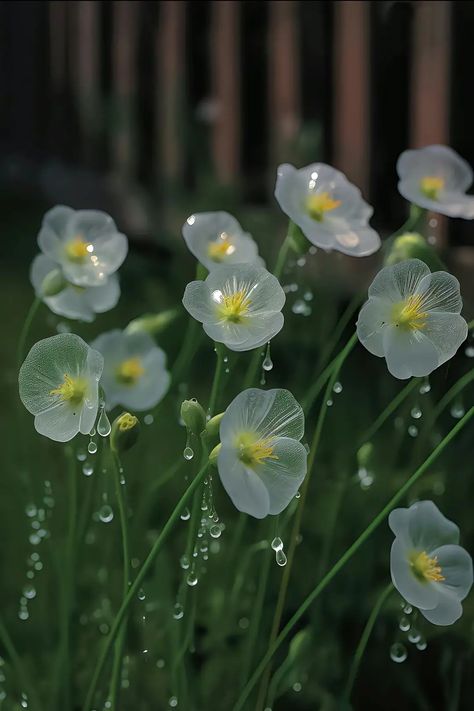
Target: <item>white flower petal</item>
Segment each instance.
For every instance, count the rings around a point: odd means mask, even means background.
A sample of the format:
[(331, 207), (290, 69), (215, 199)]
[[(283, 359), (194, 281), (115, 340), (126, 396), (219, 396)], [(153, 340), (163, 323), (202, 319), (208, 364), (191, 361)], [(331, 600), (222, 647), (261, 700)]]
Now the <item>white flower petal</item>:
[(458, 620), (462, 614), (462, 606), (455, 594), (444, 587), (440, 585), (439, 603), (434, 609), (420, 609), (421, 612), (426, 619), (433, 624), (441, 626), (447, 626), (452, 624)]
[(423, 332), (426, 338), (430, 340), (437, 349), (439, 362), (439, 366), (454, 356), (460, 346), (466, 339), (468, 335), (468, 326), (463, 317), (457, 314), (449, 313), (429, 313)]
[(368, 291), (369, 297), (379, 297), (395, 304), (416, 293), (423, 278), (430, 275), (430, 271), (427, 265), (419, 259), (410, 259), (393, 265), (387, 266), (380, 270), (374, 279)]
[(381, 245), (381, 239), (377, 232), (370, 227), (353, 222), (347, 224), (342, 228), (337, 230), (335, 234), (336, 248), (341, 252), (350, 256), (362, 257), (371, 255), (377, 251)]
[(452, 275), (444, 271), (440, 271), (427, 275), (419, 282), (416, 293), (423, 296), (422, 306), (423, 310), (432, 311), (447, 312), (457, 314), (461, 312), (463, 303), (460, 293), (460, 285), (458, 280)]
[(184, 306), (191, 316), (202, 323), (217, 323), (219, 318), (216, 314), (215, 305), (211, 298), (209, 289), (204, 281), (194, 281), (187, 284), (182, 301)]
[(116, 273), (109, 275), (106, 283), (101, 286), (87, 288), (84, 296), (86, 302), (92, 311), (96, 313), (104, 313), (115, 307), (119, 300), (120, 296), (120, 286), (118, 277)]
[(405, 331), (399, 328), (391, 327), (384, 329), (383, 342), (388, 371), (395, 377), (401, 379), (406, 379), (412, 376), (419, 377), (428, 375), (440, 365), (438, 351), (433, 342), (419, 331)]
[(72, 409), (65, 401), (52, 408), (35, 416), (34, 424), (38, 433), (51, 439), (58, 442), (67, 442), (77, 435), (80, 430), (81, 408)]
[(68, 224), (75, 211), (69, 207), (61, 205), (57, 205), (45, 213), (42, 223), (42, 226), (47, 227), (59, 237), (67, 233)]
[(210, 338), (225, 345), (231, 350), (238, 352), (251, 350), (262, 346), (272, 339), (283, 328), (284, 322), (284, 318), (282, 312), (269, 312), (259, 314), (250, 318), (241, 324), (234, 324), (230, 322), (221, 322), (217, 324), (211, 324), (205, 323), (203, 327), (205, 331)]
[(297, 440), (301, 439), (304, 433), (304, 414), (302, 408), (291, 393), (284, 389), (273, 389), (266, 391), (255, 388), (250, 388), (240, 393), (228, 406), (220, 426), (220, 437), (223, 442), (231, 441), (238, 433), (244, 431), (257, 432), (261, 438), (274, 437), (292, 438)]
[(409, 561), (411, 550), (407, 548), (404, 541), (397, 537), (394, 541), (391, 548), (390, 562), (392, 582), (398, 591), (407, 602), (417, 607), (422, 611), (435, 608), (439, 603), (440, 593), (436, 585), (428, 581), (424, 582), (419, 581), (414, 574)]
[(383, 342), (384, 330), (390, 322), (390, 318), (392, 305), (382, 298), (375, 297), (370, 299), (364, 305), (360, 311), (357, 323), (357, 334), (360, 341), (369, 352), (379, 357), (383, 357), (385, 355)]
[(256, 468), (256, 473), (263, 482), (268, 492), (270, 502), (269, 513), (275, 515), (281, 513), (295, 496), (306, 474), (307, 466), (307, 453), (305, 448), (299, 441), (285, 437), (280, 437), (271, 443), (272, 453), (278, 459), (267, 458)]
[(218, 470), (221, 481), (227, 493), (238, 510), (260, 519), (266, 517), (270, 510), (270, 501), (268, 492), (264, 484), (255, 472), (244, 466), (238, 457), (235, 448), (223, 445), (218, 456)]
[(408, 533), (414, 547), (425, 551), (429, 554), (436, 548), (442, 545), (453, 544), (458, 544), (459, 540), (459, 530), (458, 526), (444, 516), (431, 500), (415, 502), (408, 510), (409, 522)]
[(468, 595), (473, 583), (473, 570), (472, 559), (469, 553), (459, 545), (447, 544), (430, 551), (430, 556), (436, 558), (441, 568), (442, 574), (445, 579), (441, 584), (445, 587), (454, 592), (458, 599), (462, 600)]

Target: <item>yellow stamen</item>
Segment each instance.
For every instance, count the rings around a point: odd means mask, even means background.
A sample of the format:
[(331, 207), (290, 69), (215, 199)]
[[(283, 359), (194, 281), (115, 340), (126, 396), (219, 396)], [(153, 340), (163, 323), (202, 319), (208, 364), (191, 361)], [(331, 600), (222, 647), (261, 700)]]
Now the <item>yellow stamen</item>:
[(414, 574), (420, 582), (438, 582), (443, 581), (446, 579), (442, 574), (442, 569), (438, 562), (437, 556), (430, 558), (425, 551), (420, 552), (414, 551), (410, 557), (410, 565)]
[(341, 205), (341, 200), (334, 200), (328, 192), (314, 193), (307, 197), (306, 206), (307, 211), (312, 218), (320, 223), (324, 218), (324, 214), (335, 209)]
[(221, 262), (228, 256), (235, 252), (235, 247), (227, 234), (224, 231), (217, 240), (208, 243), (208, 255), (214, 262)]
[(72, 240), (67, 243), (65, 248), (66, 254), (70, 261), (79, 263), (83, 263), (87, 257), (90, 257), (93, 250), (93, 245), (84, 241), (80, 235), (76, 235)]
[(421, 330), (425, 328), (428, 316), (427, 312), (422, 310), (423, 304), (423, 295), (411, 295), (403, 301), (393, 305), (392, 310), (392, 324), (406, 331), (417, 330)]
[(434, 176), (424, 176), (420, 181), (420, 189), (424, 196), (428, 198), (433, 200), (437, 200), (438, 198), (439, 191), (443, 189), (445, 182), (443, 178)]
[(139, 357), (132, 357), (120, 363), (116, 370), (116, 378), (121, 384), (128, 385), (134, 385), (145, 372), (145, 370)]
[(230, 295), (223, 295), (222, 299), (218, 305), (218, 312), (223, 319), (235, 323), (242, 323), (244, 319), (248, 314), (249, 308), (251, 301), (247, 298), (244, 290), (240, 290)]
[(87, 382), (82, 378), (73, 378), (67, 374), (64, 374), (64, 381), (56, 388), (50, 391), (49, 395), (57, 396), (62, 400), (71, 402), (71, 404), (76, 405), (81, 403), (85, 396), (87, 388)]
[(278, 456), (273, 454), (273, 448), (272, 443), (275, 437), (259, 438), (256, 434), (250, 433), (241, 433), (238, 437), (236, 442), (239, 452), (239, 458), (246, 466), (253, 467), (261, 463), (266, 459), (273, 459), (277, 460)]

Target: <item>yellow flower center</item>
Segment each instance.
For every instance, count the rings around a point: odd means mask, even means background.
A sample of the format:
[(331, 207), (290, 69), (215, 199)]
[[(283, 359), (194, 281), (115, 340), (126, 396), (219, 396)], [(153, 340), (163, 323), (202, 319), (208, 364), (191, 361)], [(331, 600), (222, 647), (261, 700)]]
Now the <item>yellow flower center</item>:
[(73, 378), (69, 374), (64, 374), (64, 381), (56, 388), (50, 391), (49, 395), (58, 396), (62, 401), (67, 401), (74, 405), (79, 405), (84, 399), (87, 389), (87, 382), (81, 377)]
[(392, 324), (406, 331), (418, 330), (422, 330), (426, 325), (428, 315), (427, 311), (423, 311), (423, 295), (411, 295), (403, 301), (393, 305), (391, 314)]
[(214, 262), (220, 262), (235, 252), (235, 247), (227, 234), (224, 231), (217, 240), (208, 243), (208, 255)]
[(306, 209), (310, 216), (315, 220), (319, 222), (323, 221), (325, 213), (335, 209), (341, 205), (341, 200), (334, 200), (328, 192), (322, 192), (309, 195), (306, 202)]
[(439, 582), (445, 580), (445, 578), (442, 574), (442, 569), (438, 562), (437, 557), (430, 558), (425, 551), (420, 552), (414, 551), (410, 557), (410, 565), (416, 578), (421, 582)]
[(76, 235), (72, 240), (67, 243), (65, 248), (66, 254), (70, 261), (78, 263), (83, 263), (88, 256), (89, 258), (94, 250), (93, 244), (83, 241), (80, 235)]
[(248, 314), (249, 308), (251, 301), (247, 298), (245, 293), (242, 289), (230, 295), (223, 295), (222, 299), (218, 305), (218, 312), (222, 319), (235, 323), (242, 323), (244, 319)]
[(116, 377), (119, 382), (125, 385), (134, 385), (145, 372), (145, 370), (139, 357), (132, 357), (120, 363), (116, 370)]
[(424, 176), (420, 181), (420, 189), (424, 196), (428, 198), (433, 200), (437, 200), (438, 198), (439, 191), (443, 189), (445, 182), (443, 178), (434, 176)]
[(121, 415), (117, 420), (119, 430), (123, 432), (129, 431), (135, 427), (138, 423), (138, 418), (130, 413), (126, 412)]
[(240, 460), (247, 466), (254, 467), (260, 464), (266, 459), (273, 459), (277, 460), (278, 456), (273, 454), (273, 448), (272, 443), (275, 437), (259, 438), (254, 433), (241, 433), (238, 437), (236, 442), (239, 453)]

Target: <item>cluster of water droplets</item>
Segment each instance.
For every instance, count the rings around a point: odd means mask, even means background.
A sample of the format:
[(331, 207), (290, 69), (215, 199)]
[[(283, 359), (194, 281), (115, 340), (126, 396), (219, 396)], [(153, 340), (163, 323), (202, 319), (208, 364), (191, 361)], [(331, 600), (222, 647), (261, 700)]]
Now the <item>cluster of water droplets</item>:
[(279, 536), (275, 536), (271, 543), (271, 547), (275, 553), (275, 558), (278, 565), (282, 567), (286, 565), (287, 561), (286, 555), (284, 551), (284, 545), (282, 540)]
[(416, 626), (416, 622), (418, 613), (412, 606), (404, 601), (401, 602), (402, 613), (399, 619), (398, 625), (400, 632), (404, 634), (405, 641), (397, 641), (392, 644), (390, 648), (390, 656), (392, 660), (397, 663), (402, 663), (407, 659), (408, 655), (407, 643), (413, 645), (418, 651), (424, 651), (427, 647), (427, 643), (425, 638)]

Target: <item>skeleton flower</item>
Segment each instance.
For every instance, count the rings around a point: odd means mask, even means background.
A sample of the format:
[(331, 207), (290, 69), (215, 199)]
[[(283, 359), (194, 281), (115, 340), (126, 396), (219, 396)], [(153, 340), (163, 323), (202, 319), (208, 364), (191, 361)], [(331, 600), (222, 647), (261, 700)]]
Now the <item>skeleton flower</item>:
[(309, 241), (315, 245), (329, 251), (334, 249), (352, 256), (367, 256), (377, 251), (381, 243), (378, 234), (367, 224), (374, 210), (364, 201), (358, 188), (351, 184), (343, 173), (324, 163), (314, 163), (299, 170), (288, 164), (280, 165), (277, 172), (275, 196), (281, 208), (302, 231)]
[(99, 405), (98, 386), (103, 367), (103, 359), (101, 354), (89, 347), (79, 336), (72, 334), (59, 334), (36, 343), (29, 352), (19, 372), (19, 391), (21, 400), (29, 412), (35, 416), (34, 424), (37, 431), (55, 441), (64, 442), (71, 440), (77, 433), (88, 434), (94, 426)]
[(165, 366), (166, 362), (166, 356), (163, 350), (158, 347), (152, 337), (147, 332), (132, 332), (122, 331), (117, 329), (103, 334), (96, 338), (91, 346), (102, 354), (104, 358), (104, 370), (101, 383), (105, 393), (107, 409), (111, 409), (117, 405), (131, 410), (140, 411), (154, 407), (163, 397), (168, 389), (170, 381), (170, 375)]
[(395, 535), (391, 550), (391, 573), (393, 584), (406, 601), (420, 609), (424, 617), (434, 624), (441, 625), (449, 625), (455, 622), (462, 614), (461, 602), (468, 594), (473, 582), (472, 558), (459, 544), (459, 530), (457, 526), (442, 515), (438, 508), (432, 501), (422, 501), (414, 504), (409, 508), (400, 508), (392, 511), (389, 517), (389, 525)]
[(412, 376), (426, 376), (453, 356), (467, 336), (468, 330), (467, 324), (460, 314), (462, 303), (458, 281), (454, 276), (442, 271), (431, 273), (425, 263), (417, 259), (411, 259), (384, 268), (377, 274), (368, 291), (369, 298), (360, 311), (357, 327), (358, 339), (374, 355), (386, 358), (387, 366), (391, 374), (400, 379), (406, 379)]
[(227, 408), (220, 425), (221, 445), (217, 460), (219, 475), (223, 485), (236, 508), (257, 518), (263, 518), (269, 514), (279, 514), (291, 501), (305, 477), (307, 465), (307, 451), (300, 441), (304, 432), (304, 415), (301, 407), (288, 390), (278, 389), (266, 391), (252, 388), (241, 392)]
[(56, 269), (57, 265), (49, 258), (41, 254), (36, 256), (31, 267), (30, 278), (36, 293), (54, 313), (67, 318), (81, 320), (87, 322), (93, 321), (96, 313), (103, 313), (115, 307), (120, 297), (120, 289), (117, 275), (113, 274), (100, 286), (89, 287), (76, 285), (68, 282), (62, 290), (52, 296), (43, 296), (41, 287), (46, 277)]
[(221, 265), (212, 270), (205, 281), (193, 281), (187, 285), (183, 299), (184, 306), (194, 318), (203, 323), (204, 330), (213, 340), (224, 344), (232, 351), (247, 351), (258, 347), (267, 342), (281, 330), (284, 320), (281, 310), (285, 302), (285, 294), (277, 279), (264, 268), (249, 264)]
[(473, 174), (469, 165), (453, 150), (447, 146), (437, 145), (432, 145), (416, 150), (407, 150), (400, 155), (397, 164), (397, 170), (399, 177), (398, 189), (402, 196), (411, 202), (426, 209), (452, 217), (459, 217), (467, 219), (474, 219), (474, 196), (465, 195), (466, 190), (471, 186), (473, 179)]
[(66, 206), (56, 206), (45, 214), (38, 238), (39, 247), (45, 255), (61, 266), (66, 280), (78, 286), (96, 286), (103, 285), (109, 276), (117, 270), (125, 259), (128, 249), (127, 238), (118, 231), (112, 218), (104, 212), (89, 210), (76, 211)]
[(220, 264), (252, 263), (263, 266), (263, 261), (258, 255), (257, 245), (249, 234), (243, 231), (236, 219), (227, 212), (209, 212), (192, 214), (183, 226), (182, 233), (188, 247), (194, 256), (210, 271)]

